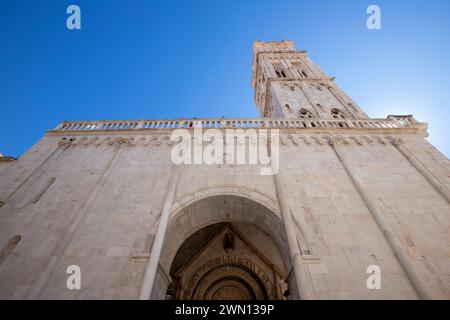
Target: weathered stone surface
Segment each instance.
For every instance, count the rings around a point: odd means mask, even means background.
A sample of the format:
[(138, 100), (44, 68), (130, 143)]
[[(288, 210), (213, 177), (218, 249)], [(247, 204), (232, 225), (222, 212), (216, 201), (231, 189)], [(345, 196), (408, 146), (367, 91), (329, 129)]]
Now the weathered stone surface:
[[(256, 42), (254, 47), (253, 82), (256, 103), (263, 119), (222, 119), (172, 120), (156, 122), (109, 122), (63, 123), (55, 130), (50, 131), (17, 161), (0, 164), (0, 299), (137, 299), (140, 294), (147, 265), (158, 232), (163, 232), (163, 243), (151, 297), (163, 300), (176, 277), (171, 266), (184, 242), (200, 230), (219, 223), (229, 223), (246, 241), (237, 238), (234, 256), (251, 261), (269, 277), (272, 264), (280, 274), (267, 282), (279, 291), (269, 297), (280, 298), (289, 284), (290, 298), (341, 299), (450, 299), (450, 161), (425, 140), (426, 126), (409, 117), (393, 116), (383, 119), (371, 119), (308, 58), (305, 52), (295, 51), (292, 42)], [(171, 123), (186, 123), (186, 130), (193, 131), (192, 124), (221, 123), (220, 131), (248, 122), (263, 124), (280, 130), (280, 170), (277, 177), (261, 175), (259, 165), (183, 165), (179, 172), (166, 230), (160, 230), (161, 215), (174, 166), (171, 160)], [(206, 247), (210, 254), (199, 255), (183, 275), (188, 282), (215, 254), (221, 259), (234, 254), (222, 251), (218, 240)], [(243, 297), (249, 293), (239, 284), (227, 279), (222, 286), (210, 285), (219, 298), (226, 294)], [(367, 269), (371, 264), (381, 267), (381, 290), (369, 290), (366, 285)], [(66, 268), (77, 264), (81, 269), (81, 290), (68, 290)], [(189, 247), (191, 254), (207, 245), (200, 240)], [(239, 279), (240, 271), (223, 266), (222, 273), (230, 272)], [(15, 243), (9, 240), (19, 235), (21, 239)]]

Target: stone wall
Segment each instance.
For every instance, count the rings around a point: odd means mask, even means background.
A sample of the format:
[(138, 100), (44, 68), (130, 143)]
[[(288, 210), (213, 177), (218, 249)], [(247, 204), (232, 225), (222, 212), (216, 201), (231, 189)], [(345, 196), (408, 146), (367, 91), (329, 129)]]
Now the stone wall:
[[(297, 239), (316, 299), (412, 299), (425, 297), (419, 291), (424, 291), (434, 298), (450, 298), (450, 205), (442, 193), (449, 189), (450, 162), (417, 134), (375, 134), (368, 136), (347, 134), (335, 137), (325, 134), (304, 134), (282, 132), (280, 176), (287, 190), (286, 202), (291, 211)], [(138, 297), (146, 264), (172, 170), (174, 166), (170, 159), (171, 145), (164, 135), (152, 140), (151, 136), (90, 134), (87, 139), (77, 135), (75, 144), (69, 141), (70, 137), (62, 133), (47, 135), (19, 159), (0, 173), (0, 201), (5, 203), (0, 209), (0, 248), (8, 255), (0, 260), (0, 299), (40, 298), (45, 299), (134, 299)], [(202, 199), (223, 195), (242, 196), (268, 212), (260, 218), (273, 217), (277, 234), (284, 232), (274, 177), (260, 175), (258, 167), (247, 165), (186, 165), (181, 171), (173, 207), (173, 219), (181, 217), (175, 213)], [(444, 188), (439, 192), (390, 141), (399, 138), (403, 140), (403, 144)], [(82, 272), (82, 289), (70, 291), (66, 287), (66, 267), (73, 264), (80, 265)], [(374, 264), (381, 266), (382, 290), (366, 289), (367, 267)], [(219, 206), (217, 211), (207, 211), (218, 221), (227, 219), (226, 213)], [(10, 252), (4, 250), (10, 238), (20, 234), (21, 239)], [(202, 221), (189, 219), (190, 233), (202, 226)], [(290, 252), (283, 233), (275, 243), (285, 242), (279, 252)], [(163, 253), (162, 266), (171, 266)], [(398, 248), (397, 243), (406, 257), (399, 259)], [(255, 215), (252, 223), (258, 223), (256, 208)], [(165, 242), (170, 246), (170, 233)], [(165, 288), (163, 281), (156, 287)]]

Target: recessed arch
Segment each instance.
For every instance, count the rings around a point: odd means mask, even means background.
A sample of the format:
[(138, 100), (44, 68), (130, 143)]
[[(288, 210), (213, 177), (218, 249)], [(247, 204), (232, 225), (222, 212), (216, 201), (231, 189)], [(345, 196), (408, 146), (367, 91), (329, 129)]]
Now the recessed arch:
[(195, 203), (204, 199), (216, 196), (233, 196), (245, 198), (256, 202), (265, 207), (272, 212), (276, 214), (277, 217), (281, 218), (281, 214), (279, 206), (276, 200), (265, 194), (256, 190), (242, 186), (228, 185), (230, 186), (221, 186), (213, 187), (197, 190), (196, 191), (182, 196), (172, 205), (172, 209), (171, 218), (175, 217), (178, 214), (185, 208)]
[(304, 108), (302, 108), (300, 109), (298, 114), (300, 118), (305, 119), (310, 119), (315, 118), (314, 114), (310, 111)]
[(332, 118), (337, 119), (344, 119), (348, 118), (346, 114), (342, 111), (336, 108), (334, 108), (331, 110), (331, 114)]
[[(271, 239), (279, 252), (287, 275), (291, 267), (290, 252), (283, 224), (279, 213), (279, 209), (273, 201), (258, 193), (247, 190), (243, 192), (235, 189), (221, 188), (221, 190), (215, 189), (204, 190), (193, 195), (185, 197), (174, 204), (167, 231), (161, 258), (159, 262), (161, 271), (167, 275), (170, 274), (171, 266), (174, 259), (184, 242), (198, 231), (211, 225), (222, 223), (247, 223), (257, 228)], [(163, 299), (169, 283), (161, 281), (156, 281), (158, 288), (154, 288), (153, 298)]]

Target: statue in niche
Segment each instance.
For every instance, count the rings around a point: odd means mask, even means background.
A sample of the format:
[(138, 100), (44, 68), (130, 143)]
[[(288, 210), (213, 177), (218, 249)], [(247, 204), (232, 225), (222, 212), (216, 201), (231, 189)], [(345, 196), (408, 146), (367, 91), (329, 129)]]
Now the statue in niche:
[(235, 239), (233, 234), (231, 233), (229, 233), (225, 235), (223, 241), (223, 246), (224, 250), (228, 252), (230, 250), (234, 250), (235, 248)]

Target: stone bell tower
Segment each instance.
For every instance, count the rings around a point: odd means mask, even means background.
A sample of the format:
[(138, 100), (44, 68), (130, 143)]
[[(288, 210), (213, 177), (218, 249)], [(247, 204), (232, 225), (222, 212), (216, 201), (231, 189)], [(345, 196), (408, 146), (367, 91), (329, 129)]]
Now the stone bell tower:
[(293, 41), (270, 42), (262, 42), (256, 41), (253, 46), (254, 55), (253, 60), (253, 66), (252, 85), (255, 90), (254, 98), (262, 117), (280, 118), (339, 119), (345, 118), (350, 119), (363, 119), (368, 117), (349, 96), (345, 94), (334, 82), (334, 78), (328, 76), (315, 64), (310, 60), (305, 51), (299, 51), (295, 49)]

